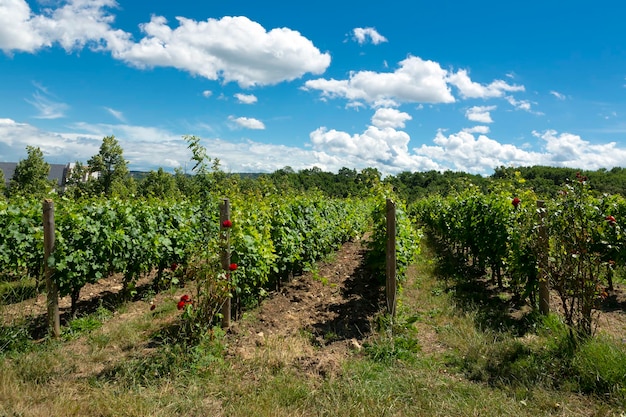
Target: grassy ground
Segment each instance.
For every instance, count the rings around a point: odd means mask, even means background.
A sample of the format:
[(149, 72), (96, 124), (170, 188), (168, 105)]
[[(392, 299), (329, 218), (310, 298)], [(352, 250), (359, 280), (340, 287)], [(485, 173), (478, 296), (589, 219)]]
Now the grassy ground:
[[(624, 396), (624, 349), (607, 335), (594, 343), (568, 349), (561, 324), (554, 317), (544, 320), (529, 316), (515, 323), (507, 314), (486, 316), (483, 308), (490, 298), (468, 297), (465, 285), (451, 278), (443, 281), (434, 254), (425, 247), (401, 294), (395, 322), (381, 314), (372, 321), (376, 331), (341, 357), (331, 373), (315, 374), (293, 365), (303, 351), (317, 349), (306, 330), (288, 337), (267, 338), (244, 358), (229, 349), (229, 336), (217, 329), (197, 345), (188, 347), (176, 342), (176, 319), (179, 314), (174, 303), (160, 302), (152, 312), (147, 301), (132, 302), (113, 312), (102, 305), (92, 314), (73, 321), (66, 327), (61, 341), (24, 342), (19, 323), (4, 329), (0, 339), (3, 352), (0, 356), (0, 416), (350, 416), (626, 416)], [(174, 301), (179, 293), (173, 290), (160, 296)], [(256, 320), (255, 313), (250, 311), (243, 320)], [(610, 369), (598, 369), (603, 362)]]

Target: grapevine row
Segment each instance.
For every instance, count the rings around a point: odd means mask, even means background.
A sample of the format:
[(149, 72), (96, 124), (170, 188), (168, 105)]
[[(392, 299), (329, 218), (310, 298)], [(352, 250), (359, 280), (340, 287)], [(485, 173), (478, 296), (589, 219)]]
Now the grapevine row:
[[(612, 278), (614, 271), (626, 265), (626, 238), (619, 223), (626, 218), (626, 201), (620, 196), (597, 196), (592, 193), (586, 178), (581, 176), (564, 188), (557, 199), (546, 201), (544, 208), (537, 209), (537, 198), (532, 191), (503, 187), (488, 193), (482, 193), (470, 187), (458, 195), (445, 197), (432, 196), (416, 203), (412, 208), (414, 214), (429, 232), (458, 258), (482, 272), (491, 271), (494, 282), (503, 290), (509, 291), (519, 300), (527, 300), (533, 305), (537, 304), (537, 293), (540, 275), (544, 277), (560, 299), (559, 309), (569, 324), (577, 328), (583, 334), (591, 334), (593, 330), (592, 311), (607, 296), (613, 285)], [(539, 229), (544, 230), (548, 238), (544, 243), (540, 237)]]
[[(185, 201), (95, 199), (77, 202), (62, 199), (55, 203), (56, 244), (48, 265), (54, 268), (53, 278), (59, 286), (61, 296), (70, 295), (75, 303), (83, 286), (115, 273), (122, 273), (125, 288), (131, 288), (140, 276), (154, 270), (161, 272), (165, 269), (216, 257), (219, 250), (219, 201), (205, 201), (201, 203)], [(232, 220), (231, 239), (232, 261), (240, 266), (233, 276), (235, 290), (242, 298), (258, 296), (271, 281), (301, 270), (309, 263), (336, 249), (340, 244), (364, 231), (371, 219), (371, 201), (329, 199), (320, 194), (310, 193), (305, 195), (273, 196), (240, 195), (232, 198)], [(15, 279), (27, 273), (40, 278), (43, 268), (43, 251), (40, 201), (20, 200), (0, 203), (0, 275)]]

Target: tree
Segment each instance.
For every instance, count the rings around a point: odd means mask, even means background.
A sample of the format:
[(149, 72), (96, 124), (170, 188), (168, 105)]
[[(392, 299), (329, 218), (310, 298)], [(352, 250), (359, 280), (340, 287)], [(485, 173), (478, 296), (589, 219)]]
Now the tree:
[(127, 162), (123, 156), (123, 150), (114, 136), (104, 137), (98, 154), (92, 157), (88, 162), (89, 173), (97, 173), (98, 177), (95, 180), (95, 192), (102, 193), (107, 196), (111, 196), (114, 190), (119, 192), (127, 188), (127, 177), (129, 172), (127, 166)]
[(4, 174), (2, 169), (0, 169), (0, 198), (3, 198), (5, 193), (5, 179)]
[(42, 197), (50, 193), (54, 186), (55, 182), (48, 179), (50, 169), (50, 165), (44, 160), (43, 154), (39, 147), (27, 146), (26, 149), (28, 155), (26, 159), (19, 161), (15, 169), (13, 176), (10, 181), (9, 190), (9, 195), (18, 195)]
[(151, 170), (144, 180), (140, 183), (140, 187), (141, 194), (147, 197), (166, 198), (179, 195), (175, 178), (170, 174), (164, 171), (163, 168), (159, 168), (158, 171)]

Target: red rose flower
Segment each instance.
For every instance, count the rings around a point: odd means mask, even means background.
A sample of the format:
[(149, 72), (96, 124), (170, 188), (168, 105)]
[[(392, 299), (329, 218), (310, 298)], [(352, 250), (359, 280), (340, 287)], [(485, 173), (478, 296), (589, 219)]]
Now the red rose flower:
[(511, 202), (513, 206), (517, 208), (518, 206), (521, 202), (521, 201), (518, 197), (514, 197), (516, 198), (513, 198), (512, 202)]
[(224, 228), (228, 228), (232, 227), (232, 223), (231, 220), (227, 220), (229, 219), (222, 221), (222, 225)]
[(608, 221), (611, 226), (614, 226), (616, 224), (616, 220), (614, 216), (610, 215), (605, 217), (605, 220)]
[(184, 307), (185, 307), (187, 303), (184, 301), (182, 300), (177, 303), (177, 309), (180, 310), (184, 309)]
[(190, 299), (189, 295), (186, 294), (181, 296), (180, 301), (185, 302), (189, 302), (190, 300)]
[(229, 270), (232, 271), (233, 271), (237, 270), (238, 266), (236, 263), (231, 263), (229, 266)]

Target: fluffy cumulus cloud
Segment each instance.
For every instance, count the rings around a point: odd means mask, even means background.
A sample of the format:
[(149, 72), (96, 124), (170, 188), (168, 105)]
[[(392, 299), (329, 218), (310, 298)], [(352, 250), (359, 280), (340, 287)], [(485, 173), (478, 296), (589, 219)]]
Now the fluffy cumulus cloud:
[(466, 131), (445, 135), (443, 131), (439, 131), (433, 141), (434, 145), (424, 145), (414, 150), (416, 154), (429, 158), (453, 170), (484, 174), (488, 174), (495, 168), (502, 165), (523, 166), (541, 164), (545, 156), (539, 153), (526, 151), (510, 144), (503, 144), (482, 134), (476, 135)]
[(391, 108), (381, 108), (377, 109), (372, 119), (372, 125), (373, 125), (379, 128), (384, 128), (388, 127), (393, 128), (405, 128), (405, 122), (413, 118), (407, 113)]
[(371, 44), (377, 45), (388, 41), (385, 37), (378, 33), (376, 29), (371, 27), (365, 28), (357, 28), (353, 29), (353, 37), (359, 44), (363, 44), (370, 40)]
[(485, 99), (490, 98), (503, 97), (506, 92), (517, 92), (524, 91), (526, 87), (519, 85), (511, 85), (502, 80), (496, 80), (487, 85), (480, 84), (471, 80), (466, 70), (460, 70), (455, 73), (448, 75), (446, 81), (455, 86), (463, 98), (480, 98)]
[[(505, 97), (506, 92), (518, 92), (526, 90), (524, 86), (510, 84), (502, 80), (496, 80), (486, 85), (471, 80), (466, 70), (462, 70), (452, 73), (442, 68), (439, 63), (414, 56), (410, 56), (399, 63), (399, 67), (394, 72), (384, 72), (362, 71), (350, 73), (350, 77), (344, 80), (328, 79), (321, 78), (307, 81), (303, 88), (307, 90), (319, 90), (323, 99), (342, 98), (348, 100), (350, 107), (360, 107), (364, 103), (374, 106), (396, 106), (402, 103), (451, 103), (457, 101), (453, 95), (451, 86), (456, 87), (462, 99), (473, 99), (480, 98), (484, 99)], [(526, 105), (524, 101), (519, 104)]]
[(491, 131), (490, 130), (489, 126), (480, 125), (469, 128), (464, 128), (462, 132), (473, 133), (487, 134)]
[[(533, 151), (487, 137), (488, 128), (479, 126), (454, 133), (437, 132), (431, 143), (411, 149), (409, 134), (390, 126), (374, 126), (374, 116), (371, 124), (360, 133), (348, 133), (322, 127), (310, 133), (310, 149), (261, 143), (248, 140), (230, 141), (219, 138), (201, 138), (209, 156), (221, 159), (223, 169), (229, 172), (272, 172), (288, 165), (298, 170), (316, 166), (327, 171), (336, 171), (343, 167), (359, 169), (374, 167), (386, 174), (394, 174), (403, 171), (454, 170), (489, 175), (497, 166), (521, 166), (540, 165), (563, 166), (587, 169), (609, 168), (626, 165), (626, 149), (613, 142), (605, 144), (594, 144), (574, 134), (554, 131), (533, 132), (541, 141), (542, 146)], [(103, 137), (114, 134), (124, 150), (124, 154), (133, 170), (148, 170), (163, 167), (167, 169), (187, 166), (191, 155), (181, 135), (162, 129), (124, 124), (97, 124), (75, 123), (64, 132), (47, 132), (28, 124), (5, 118), (0, 120), (0, 161), (18, 161), (26, 156), (25, 148), (29, 145), (41, 147), (48, 163), (84, 162), (97, 153)], [(379, 113), (375, 115), (378, 124), (383, 119), (397, 119), (398, 115)]]
[(213, 80), (222, 79), (226, 82), (235, 82), (244, 87), (275, 84), (283, 81), (296, 79), (309, 72), (315, 74), (323, 73), (330, 64), (330, 55), (319, 51), (311, 41), (296, 31), (286, 28), (278, 28), (267, 31), (263, 26), (243, 16), (226, 17), (201, 21), (177, 17), (178, 27), (171, 28), (163, 16), (153, 16), (150, 22), (140, 26), (145, 36), (137, 43), (128, 43), (117, 48), (111, 48), (113, 56), (139, 68), (160, 66), (177, 68)]
[(0, 48), (7, 53), (14, 50), (32, 52), (39, 48), (46, 42), (38, 32), (34, 30), (32, 19), (33, 18), (31, 10), (28, 4), (23, 0), (4, 0), (0, 4)]
[(399, 68), (392, 72), (383, 73), (370, 71), (352, 72), (348, 80), (322, 79), (309, 80), (305, 83), (304, 90), (319, 90), (324, 98), (344, 98), (352, 102), (365, 102), (373, 106), (396, 105), (403, 102), (450, 103), (455, 101), (446, 82), (447, 72), (436, 62), (411, 56), (399, 63)]
[(490, 112), (496, 109), (496, 106), (473, 106), (466, 111), (465, 115), (467, 119), (471, 121), (475, 121), (481, 123), (492, 123), (493, 121), (491, 117)]
[(409, 115), (394, 109), (378, 109), (372, 118), (372, 124), (362, 133), (352, 134), (322, 127), (310, 133), (310, 140), (314, 150), (329, 155), (333, 155), (347, 163), (345, 166), (361, 168), (370, 167), (375, 167), (386, 173), (393, 173), (407, 170), (411, 171), (422, 170), (440, 169), (439, 165), (431, 160), (415, 154), (411, 155), (408, 148), (410, 137), (406, 132), (396, 129), (403, 128), (406, 120), (411, 120)]
[(256, 96), (251, 94), (246, 94), (236, 93), (235, 96), (239, 103), (248, 104), (253, 104), (257, 102), (258, 100)]
[(259, 120), (254, 118), (240, 117), (229, 116), (229, 120), (235, 124), (238, 127), (256, 130), (265, 130), (265, 124)]
[(68, 51), (82, 48), (89, 43), (94, 49), (106, 47), (113, 48), (128, 44), (130, 38), (129, 34), (111, 27), (115, 17), (107, 11), (117, 6), (116, 0), (70, 0), (62, 6), (55, 9), (44, 9), (41, 14), (35, 14), (25, 0), (3, 0), (0, 4), (0, 49), (7, 53), (14, 51), (33, 52), (44, 47), (49, 47), (54, 44), (58, 44)]
[(533, 132), (534, 136), (540, 138), (544, 141), (544, 148), (547, 155), (549, 155), (549, 165), (575, 167), (593, 170), (601, 168), (609, 168), (626, 165), (626, 148), (619, 148), (616, 142), (611, 142), (603, 144), (593, 144), (577, 135), (569, 133), (559, 133), (553, 130), (548, 130), (544, 132)]
[(220, 79), (226, 82), (235, 82), (244, 87), (259, 85), (269, 85), (296, 79), (307, 73), (322, 74), (330, 64), (330, 55), (322, 52), (308, 39), (296, 31), (286, 28), (267, 29), (244, 16), (226, 17), (201, 21), (177, 17), (177, 27), (170, 27), (163, 16), (153, 16), (149, 22), (139, 25), (144, 35), (137, 43), (133, 40), (131, 34), (112, 27), (115, 16), (108, 11), (118, 6), (115, 0), (69, 0), (64, 6), (54, 9), (47, 9), (38, 15), (33, 12), (25, 0), (3, 0), (0, 4), (0, 47), (6, 54), (14, 51), (33, 52), (41, 48), (59, 44), (68, 51), (82, 48), (87, 45), (96, 50), (107, 50), (116, 58), (136, 67), (143, 68), (160, 66), (176, 68), (212, 80)]

